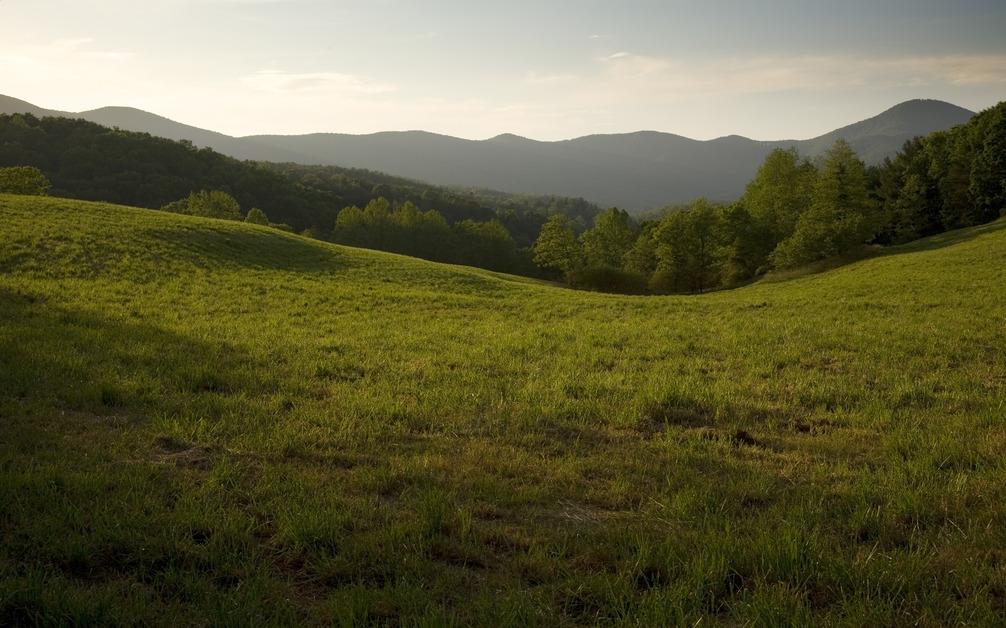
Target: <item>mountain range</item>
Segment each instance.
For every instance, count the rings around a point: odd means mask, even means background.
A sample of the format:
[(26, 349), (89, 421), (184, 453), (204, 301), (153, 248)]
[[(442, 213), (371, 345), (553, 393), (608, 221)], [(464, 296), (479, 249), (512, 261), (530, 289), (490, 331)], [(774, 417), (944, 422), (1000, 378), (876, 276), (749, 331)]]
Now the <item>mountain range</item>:
[(906, 140), (967, 122), (974, 112), (939, 100), (911, 100), (897, 105), (873, 117), (814, 138), (802, 140), (759, 141), (735, 135), (704, 141), (656, 131), (586, 136), (562, 141), (538, 141), (506, 133), (486, 140), (470, 140), (420, 131), (388, 132), (360, 135), (328, 133), (235, 137), (183, 124), (139, 109), (124, 107), (107, 107), (81, 112), (65, 112), (45, 109), (21, 100), (0, 95), (0, 112), (81, 118), (106, 126), (121, 128), (176, 140), (183, 140), (241, 159), (365, 168), (446, 186), (487, 188), (525, 194), (551, 194), (584, 198), (595, 203), (638, 211), (687, 201), (700, 196), (723, 201), (737, 199), (767, 153), (776, 147), (791, 148), (808, 157), (818, 156), (839, 138), (845, 138), (869, 165), (895, 154)]

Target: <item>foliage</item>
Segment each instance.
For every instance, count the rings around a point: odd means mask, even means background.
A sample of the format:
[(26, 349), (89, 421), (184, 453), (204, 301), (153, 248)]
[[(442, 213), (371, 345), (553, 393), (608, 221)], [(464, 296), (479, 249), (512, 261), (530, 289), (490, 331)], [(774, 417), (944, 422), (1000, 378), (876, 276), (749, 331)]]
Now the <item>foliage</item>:
[(475, 188), (455, 189), (435, 186), (368, 170), (314, 165), (260, 163), (262, 167), (280, 173), (304, 186), (333, 193), (339, 197), (342, 206), (364, 206), (373, 198), (384, 197), (397, 207), (409, 202), (422, 211), (437, 210), (451, 225), (466, 219), (485, 222), (496, 218), (504, 225), (520, 247), (531, 246), (545, 221), (551, 214), (560, 213), (570, 218), (577, 232), (583, 231), (600, 211), (596, 206), (582, 199), (551, 196), (528, 196)]
[(43, 173), (37, 168), (29, 166), (0, 167), (0, 193), (42, 196), (47, 195), (51, 185)]
[(598, 215), (592, 228), (584, 232), (580, 237), (582, 245), (585, 265), (592, 268), (621, 268), (626, 254), (632, 246), (636, 236), (636, 228), (632, 219), (626, 211), (615, 208), (609, 208)]
[(717, 212), (706, 199), (700, 199), (685, 211), (668, 214), (660, 223), (655, 232), (657, 265), (651, 284), (658, 292), (701, 292), (714, 286), (716, 282), (716, 236)]
[[(594, 279), (613, 291), (636, 291), (635, 282), (627, 280), (624, 289), (618, 288), (617, 273), (592, 271), (603, 268), (625, 272), (624, 277), (645, 277), (652, 293), (693, 292), (742, 285), (772, 270), (785, 270), (830, 258), (848, 257), (868, 244), (901, 244), (956, 228), (986, 223), (1001, 215), (1006, 207), (1006, 103), (1001, 103), (953, 129), (906, 142), (901, 152), (878, 167), (867, 170), (846, 142), (839, 139), (816, 166), (790, 150), (772, 150), (737, 203), (715, 206), (701, 199), (691, 204), (669, 207), (647, 215), (637, 227), (625, 213), (610, 209), (598, 216), (596, 225), (581, 236), (584, 252), (578, 274), (565, 278), (579, 287), (598, 289)], [(555, 268), (555, 263), (545, 254), (535, 260), (541, 268)], [(547, 235), (546, 241), (557, 237), (554, 224)]]
[(810, 207), (798, 217), (793, 234), (780, 243), (773, 252), (771, 258), (775, 267), (784, 269), (843, 254), (867, 242), (876, 232), (869, 195), (865, 167), (845, 140), (838, 140), (826, 154), (816, 179)]
[(185, 213), (189, 215), (230, 220), (241, 220), (241, 212), (240, 205), (234, 197), (224, 191), (216, 190), (202, 190), (197, 192), (193, 192), (181, 203), (168, 205), (172, 207), (181, 207), (185, 208), (179, 213)]
[(999, 216), (1006, 202), (1006, 104), (1001, 103), (974, 116), (967, 124), (908, 142), (895, 158), (887, 160), (871, 174), (874, 181), (874, 195), (888, 221), (881, 228), (878, 240), (883, 243), (903, 243), (919, 236), (928, 236), (951, 229), (985, 223)]
[(534, 272), (526, 251), (520, 250), (503, 225), (497, 219), (481, 222), (468, 219), (451, 226), (441, 214), (434, 210), (422, 211), (410, 202), (393, 208), (390, 201), (381, 197), (371, 201), (362, 209), (354, 206), (345, 208), (338, 215), (333, 236), (334, 241), (345, 244), (405, 254), (430, 260), (470, 265), (495, 270), (528, 274)]
[(268, 226), (271, 224), (266, 214), (261, 209), (252, 207), (248, 212), (244, 219), (246, 223)]
[(567, 274), (580, 266), (582, 257), (582, 248), (576, 238), (570, 219), (565, 214), (553, 214), (542, 227), (539, 235), (534, 245), (534, 262), (543, 269), (558, 271), (563, 274)]
[(317, 236), (326, 237), (333, 230), (339, 209), (349, 206), (363, 207), (382, 194), (397, 207), (409, 203), (424, 211), (437, 210), (451, 225), (466, 219), (484, 223), (497, 218), (511, 232), (519, 247), (529, 247), (552, 210), (569, 215), (577, 226), (597, 213), (597, 207), (580, 199), (520, 196), (482, 190), (453, 190), (366, 170), (323, 166), (242, 162), (184, 142), (177, 142), (66, 118), (36, 118), (30, 115), (0, 115), (0, 166), (34, 166), (46, 174), (53, 183), (53, 191), (56, 195), (180, 211), (185, 205), (176, 201), (194, 190), (220, 190), (233, 196), (242, 207), (259, 207), (272, 219), (298, 232), (308, 229)]
[(812, 195), (817, 173), (810, 161), (801, 160), (794, 149), (774, 149), (765, 159), (754, 178), (748, 185), (740, 203), (755, 220), (765, 228), (767, 239), (773, 242), (780, 242), (790, 236), (795, 229), (799, 217), (811, 205)]
[(54, 195), (124, 203), (145, 207), (160, 208), (188, 195), (194, 190), (220, 190), (233, 196), (242, 206), (263, 208), (274, 220), (292, 225), (299, 230), (312, 226), (327, 234), (331, 229), (339, 206), (336, 195), (299, 185), (280, 174), (251, 163), (241, 162), (206, 149), (198, 149), (186, 142), (177, 142), (148, 135), (107, 128), (86, 121), (63, 118), (36, 118), (30, 115), (0, 115), (0, 166), (25, 164), (37, 167), (52, 181)]

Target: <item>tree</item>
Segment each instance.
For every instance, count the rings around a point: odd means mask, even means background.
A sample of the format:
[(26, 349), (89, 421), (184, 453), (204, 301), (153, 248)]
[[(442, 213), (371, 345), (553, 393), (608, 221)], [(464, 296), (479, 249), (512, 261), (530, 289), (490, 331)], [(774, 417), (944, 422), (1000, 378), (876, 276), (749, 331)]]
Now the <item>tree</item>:
[(539, 268), (558, 271), (566, 275), (579, 265), (582, 255), (582, 251), (574, 233), (570, 219), (565, 214), (552, 214), (542, 227), (539, 235), (533, 247), (535, 263)]
[(656, 229), (655, 237), (657, 242), (657, 269), (650, 281), (652, 289), (661, 292), (701, 292), (718, 285), (717, 237), (718, 220), (715, 207), (705, 199), (698, 199), (690, 205), (688, 209), (667, 214)]
[(47, 195), (51, 185), (45, 175), (37, 168), (29, 166), (17, 166), (15, 167), (0, 168), (0, 193), (41, 196)]
[(270, 222), (264, 212), (260, 209), (256, 208), (251, 208), (248, 212), (245, 218), (245, 222), (258, 225), (269, 226)]
[(465, 220), (454, 225), (455, 241), (455, 262), (505, 272), (515, 270), (518, 264), (518, 250), (516, 244), (502, 223), (496, 219), (484, 222)]
[(924, 225), (920, 217), (920, 209), (926, 206), (926, 187), (922, 178), (916, 174), (908, 174), (896, 197), (890, 205), (888, 210), (886, 231), (890, 234), (890, 243), (904, 243), (919, 238), (924, 232)]
[(941, 200), (939, 196), (937, 181), (931, 176), (933, 145), (927, 138), (916, 138), (906, 142), (895, 157), (886, 159), (881, 165), (873, 169), (871, 180), (872, 195), (881, 210), (882, 223), (875, 240), (882, 244), (902, 243), (914, 238), (928, 236), (942, 231)]
[(770, 227), (755, 220), (744, 205), (737, 203), (720, 210), (718, 231), (721, 247), (720, 251), (721, 279), (725, 285), (735, 285), (751, 279), (762, 270), (766, 257), (765, 244), (771, 237), (765, 233)]
[(635, 273), (648, 278), (657, 268), (657, 246), (656, 233), (659, 223), (655, 221), (646, 221), (641, 225), (639, 234), (632, 246), (625, 254), (623, 262), (623, 269), (631, 273)]
[(980, 141), (980, 145), (974, 158), (970, 175), (969, 191), (975, 210), (975, 223), (993, 220), (1000, 215), (1006, 215), (1006, 103), (1001, 103), (996, 106), (979, 114), (977, 124), (983, 127)]
[(827, 152), (816, 181), (810, 209), (800, 215), (792, 235), (778, 245), (771, 256), (774, 265), (780, 268), (791, 267), (840, 254), (866, 242), (876, 231), (879, 226), (870, 214), (870, 204), (865, 167), (845, 140), (839, 139)]
[(747, 186), (741, 202), (753, 219), (762, 225), (769, 242), (764, 248), (766, 256), (776, 244), (792, 234), (799, 216), (810, 207), (816, 171), (810, 161), (801, 161), (795, 149), (774, 149), (767, 156), (753, 179)]
[(581, 238), (586, 266), (597, 267), (621, 268), (625, 254), (633, 244), (636, 234), (632, 219), (626, 211), (615, 208), (609, 208), (597, 216), (594, 227), (582, 234)]
[(198, 192), (192, 192), (186, 202), (185, 213), (190, 215), (233, 220), (241, 220), (240, 206), (237, 200), (228, 193), (218, 190), (202, 190)]

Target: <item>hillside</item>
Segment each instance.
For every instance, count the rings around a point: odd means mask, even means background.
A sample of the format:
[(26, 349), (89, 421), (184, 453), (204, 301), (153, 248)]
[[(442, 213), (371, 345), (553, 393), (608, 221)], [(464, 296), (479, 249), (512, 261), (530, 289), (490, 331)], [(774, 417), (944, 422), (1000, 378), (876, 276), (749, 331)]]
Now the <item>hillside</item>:
[(1006, 520), (1006, 438), (1002, 412), (1006, 396), (1006, 222), (952, 232), (815, 276), (694, 297), (625, 297), (577, 292), (514, 277), (322, 243), (266, 228), (65, 199), (0, 196), (0, 529), (0, 624), (264, 624), (559, 625), (603, 623), (653, 625), (1000, 625), (1006, 620), (1002, 533)]
[(566, 213), (582, 227), (589, 226), (599, 209), (581, 199), (554, 197), (524, 197), (486, 191), (463, 191), (447, 189), (381, 173), (331, 166), (319, 167), (239, 161), (213, 151), (143, 133), (123, 131), (91, 122), (57, 117), (31, 118), (0, 113), (0, 167), (26, 165), (41, 169), (53, 183), (53, 194), (88, 200), (103, 200), (156, 209), (200, 189), (221, 189), (235, 196), (245, 211), (255, 206), (265, 211), (272, 221), (287, 224), (298, 231), (309, 228), (329, 234), (340, 209), (354, 205), (363, 206), (380, 195), (397, 204), (410, 202), (425, 210), (436, 209), (451, 223), (466, 220), (487, 221), (498, 217), (521, 246), (530, 246), (549, 212)]
[[(804, 140), (756, 141), (736, 135), (701, 142), (669, 133), (646, 131), (633, 133), (589, 136), (559, 142), (542, 142), (507, 134), (479, 142), (419, 131), (374, 133), (369, 136), (325, 133), (296, 136), (264, 135), (236, 138), (180, 124), (146, 112), (118, 107), (74, 114), (102, 124), (177, 139), (187, 139), (237, 158), (353, 167), (392, 173), (438, 185), (498, 189), (513, 193), (581, 197), (603, 206), (617, 206), (637, 211), (688, 201), (700, 196), (725, 201), (737, 199), (767, 153), (774, 147), (794, 147), (806, 156), (818, 156), (838, 138), (845, 138), (868, 163), (874, 164), (895, 153), (906, 140), (966, 122), (974, 113), (942, 101), (913, 99), (872, 117), (815, 138)], [(35, 106), (8, 98), (0, 101), (0, 113), (11, 113)]]

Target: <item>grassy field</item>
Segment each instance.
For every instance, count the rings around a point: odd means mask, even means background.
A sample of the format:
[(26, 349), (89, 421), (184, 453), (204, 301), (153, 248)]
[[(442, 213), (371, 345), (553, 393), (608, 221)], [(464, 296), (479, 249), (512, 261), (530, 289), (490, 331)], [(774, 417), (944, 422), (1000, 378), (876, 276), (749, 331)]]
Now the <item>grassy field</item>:
[(492, 273), (330, 245), (258, 227), (78, 201), (0, 195), (0, 624), (148, 624), (661, 625), (1002, 625), (1006, 616), (1006, 222), (944, 235), (819, 274), (697, 297), (627, 297), (578, 292)]

